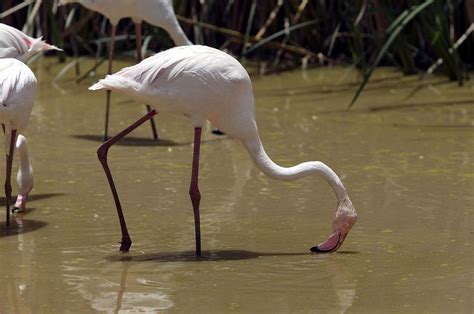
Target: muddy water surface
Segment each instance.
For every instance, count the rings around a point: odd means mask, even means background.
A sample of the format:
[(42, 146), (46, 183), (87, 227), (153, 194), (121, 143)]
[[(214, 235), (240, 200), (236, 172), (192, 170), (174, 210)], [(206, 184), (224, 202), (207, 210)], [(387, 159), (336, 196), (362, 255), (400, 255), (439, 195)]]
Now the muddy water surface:
[[(188, 194), (192, 148), (193, 129), (185, 118), (165, 115), (156, 118), (163, 141), (154, 143), (148, 124), (143, 126), (109, 152), (110, 162), (122, 200), (133, 243), (129, 254), (118, 253), (120, 232), (112, 198), (95, 153), (101, 140), (105, 94), (87, 92), (87, 87), (104, 74), (105, 66), (96, 75), (77, 84), (72, 72), (53, 85), (50, 80), (63, 68), (54, 60), (42, 59), (32, 65), (40, 83), (40, 92), (27, 132), (35, 175), (35, 185), (26, 213), (15, 217), (10, 228), (5, 227), (4, 214), (0, 215), (0, 313), (118, 312), (122, 311), (215, 313), (232, 312), (352, 313), (389, 312), (472, 313), (473, 293), (474, 113), (474, 83), (459, 87), (439, 76), (419, 82), (417, 77), (403, 77), (393, 70), (379, 70), (353, 111), (344, 110), (353, 95), (358, 77), (351, 69), (320, 69), (254, 78), (257, 121), (263, 142), (270, 156), (284, 166), (308, 160), (321, 160), (333, 167), (346, 184), (359, 215), (358, 222), (338, 254), (312, 255), (307, 250), (330, 234), (335, 197), (322, 178), (312, 177), (293, 182), (281, 182), (268, 179), (258, 171), (239, 142), (210, 134), (210, 126), (205, 130), (201, 153), (200, 184), (204, 257), (193, 257), (194, 237), (192, 209)], [(144, 106), (113, 95), (111, 133), (116, 133), (144, 113)], [(92, 65), (83, 63), (83, 72)]]

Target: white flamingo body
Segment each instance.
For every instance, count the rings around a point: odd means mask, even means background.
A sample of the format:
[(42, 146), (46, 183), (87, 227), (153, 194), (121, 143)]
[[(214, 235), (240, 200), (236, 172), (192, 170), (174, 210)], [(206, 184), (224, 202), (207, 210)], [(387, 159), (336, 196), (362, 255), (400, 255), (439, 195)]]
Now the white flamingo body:
[(143, 20), (152, 25), (165, 29), (170, 35), (176, 45), (190, 45), (191, 43), (182, 30), (176, 18), (171, 0), (139, 0), (135, 1), (125, 0), (60, 0), (60, 4), (73, 3), (79, 3), (89, 9), (100, 13), (109, 19), (112, 25), (116, 26), (122, 18), (131, 18), (136, 23), (141, 23)]
[(42, 38), (34, 38), (27, 35), (15, 28), (0, 22), (0, 58), (14, 58), (24, 62), (39, 52), (54, 50), (62, 51), (62, 50), (43, 41)]
[(230, 136), (241, 140), (259, 169), (270, 177), (281, 180), (294, 180), (314, 173), (323, 176), (333, 189), (337, 198), (336, 216), (333, 224), (334, 232), (325, 242), (313, 249), (317, 251), (333, 251), (339, 248), (356, 219), (356, 212), (340, 179), (328, 166), (318, 161), (306, 162), (293, 167), (282, 167), (274, 163), (265, 152), (259, 137), (254, 111), (254, 101), (251, 81), (246, 71), (238, 61), (224, 52), (206, 46), (186, 46), (173, 48), (155, 55), (134, 66), (125, 68), (113, 75), (109, 75), (90, 87), (91, 90), (108, 89), (127, 95), (151, 105), (156, 111), (171, 112), (189, 117), (195, 128), (200, 128), (207, 119)]
[[(15, 205), (15, 209), (20, 210), (24, 210), (28, 194), (33, 186), (33, 171), (29, 162), (26, 138), (21, 134), (27, 126), (35, 100), (37, 91), (37, 81), (31, 70), (25, 64), (18, 60), (10, 58), (0, 59), (0, 123), (4, 125), (5, 133), (5, 146), (7, 154), (7, 179), (9, 184), (13, 154), (15, 148), (19, 151), (20, 157), (20, 169), (17, 176), (17, 181), (19, 194)], [(7, 215), (9, 214), (8, 203), (7, 201)], [(6, 190), (7, 199), (9, 199), (8, 193)]]
[(207, 120), (233, 137), (243, 139), (257, 135), (254, 113), (254, 104), (252, 94), (252, 87), (249, 76), (237, 60), (225, 53), (209, 47), (196, 45), (178, 47), (164, 51), (146, 59), (134, 66), (125, 68), (94, 85), (91, 89), (106, 88), (123, 94), (130, 95), (151, 106), (159, 112), (170, 112), (189, 117), (195, 127), (202, 127)]
[(8, 130), (8, 125), (12, 129), (22, 130), (26, 128), (36, 96), (37, 81), (30, 68), (17, 60), (10, 57), (5, 59), (0, 59), (0, 84), (1, 88), (0, 101), (0, 122), (4, 124)]

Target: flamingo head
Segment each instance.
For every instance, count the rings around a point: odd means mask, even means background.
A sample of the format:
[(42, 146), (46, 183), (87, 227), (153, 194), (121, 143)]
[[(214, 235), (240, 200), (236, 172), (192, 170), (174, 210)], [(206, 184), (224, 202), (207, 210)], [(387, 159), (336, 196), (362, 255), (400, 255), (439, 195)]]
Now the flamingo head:
[(28, 199), (28, 193), (24, 194), (19, 194), (17, 197), (17, 199), (15, 204), (12, 209), (12, 212), (15, 213), (20, 213), (25, 211), (27, 199)]
[(355, 223), (357, 218), (357, 214), (349, 198), (346, 197), (338, 202), (338, 206), (336, 212), (335, 219), (333, 223), (333, 233), (323, 242), (316, 246), (311, 248), (311, 251), (317, 253), (325, 253), (334, 252), (339, 249), (352, 227)]

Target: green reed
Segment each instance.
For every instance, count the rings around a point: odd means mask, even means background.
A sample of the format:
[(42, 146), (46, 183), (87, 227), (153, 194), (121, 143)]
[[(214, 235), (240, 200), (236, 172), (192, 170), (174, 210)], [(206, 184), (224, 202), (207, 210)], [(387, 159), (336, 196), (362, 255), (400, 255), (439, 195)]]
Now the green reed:
[[(286, 0), (202, 0), (174, 0), (175, 10), (185, 31), (193, 42), (228, 50), (235, 55), (266, 62), (268, 71), (276, 71), (300, 66), (304, 58), (310, 65), (333, 64), (352, 65), (360, 69), (363, 77), (362, 83), (351, 104), (355, 102), (375, 69), (380, 65), (396, 66), (405, 74), (424, 73), (439, 57), (443, 62), (439, 69), (452, 80), (456, 80), (461, 84), (467, 75), (466, 71), (474, 62), (474, 56), (471, 51), (472, 38), (468, 40), (458, 49), (452, 49), (453, 44), (466, 30), (473, 21), (467, 17), (466, 6), (474, 7), (473, 0)], [(78, 55), (105, 55), (107, 42), (97, 40), (109, 37), (109, 26), (102, 16), (77, 5), (71, 5), (55, 8), (55, 0), (43, 0), (34, 30), (44, 35), (47, 40), (65, 48), (66, 53)], [(173, 43), (165, 31), (145, 24), (143, 30), (150, 53), (172, 47)], [(35, 2), (0, 20), (22, 29)], [(134, 41), (125, 39), (117, 42), (117, 51), (130, 54), (133, 50)], [(119, 34), (134, 34), (131, 20), (123, 20), (118, 27)], [(1, 0), (0, 13), (9, 9), (25, 0)], [(71, 24), (66, 27), (67, 20)]]

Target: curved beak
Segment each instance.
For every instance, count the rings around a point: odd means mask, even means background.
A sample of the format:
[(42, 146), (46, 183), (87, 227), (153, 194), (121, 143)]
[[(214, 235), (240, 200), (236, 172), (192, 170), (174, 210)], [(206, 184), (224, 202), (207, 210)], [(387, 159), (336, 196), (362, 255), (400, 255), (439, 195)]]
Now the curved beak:
[(357, 219), (357, 214), (351, 202), (347, 197), (339, 203), (338, 208), (336, 212), (336, 216), (333, 224), (333, 228), (334, 232), (323, 242), (316, 246), (309, 249), (313, 252), (318, 253), (328, 253), (337, 251), (341, 246)]
[(332, 234), (323, 242), (316, 246), (311, 248), (310, 251), (314, 252), (315, 253), (326, 253), (335, 252), (342, 244), (345, 238), (341, 232), (337, 231)]

